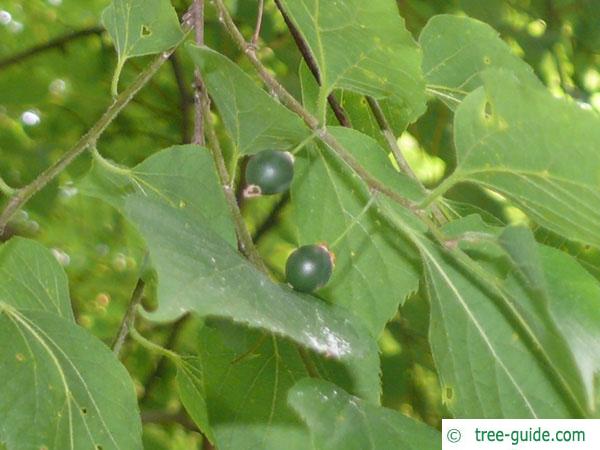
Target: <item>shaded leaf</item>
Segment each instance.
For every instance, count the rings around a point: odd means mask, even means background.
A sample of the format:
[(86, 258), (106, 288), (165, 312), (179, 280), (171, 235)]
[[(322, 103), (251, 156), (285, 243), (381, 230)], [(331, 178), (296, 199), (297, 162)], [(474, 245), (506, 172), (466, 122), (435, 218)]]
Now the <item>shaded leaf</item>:
[(549, 307), (550, 313), (566, 340), (576, 360), (588, 394), (588, 408), (596, 414), (598, 410), (598, 394), (595, 388), (595, 378), (600, 371), (600, 285), (597, 280), (582, 268), (575, 259), (558, 250), (547, 247), (541, 247), (542, 266), (545, 274), (549, 295)]
[(177, 386), (180, 400), (193, 421), (197, 424), (202, 433), (214, 444), (215, 440), (214, 434), (209, 422), (208, 413), (208, 409), (206, 403), (206, 393), (204, 377), (204, 370), (201, 359), (194, 357), (184, 357), (177, 363)]
[(141, 449), (141, 425), (133, 383), (127, 372), (108, 348), (71, 321), (43, 311), (19, 310), (0, 301), (0, 341), (12, 343), (10, 349), (0, 353), (0, 409), (0, 437), (11, 450), (24, 450), (45, 448), (49, 450), (110, 449)]
[(367, 398), (377, 399), (379, 394), (378, 361), (376, 347), (365, 331), (355, 325), (346, 312), (325, 304), (310, 296), (298, 294), (286, 286), (275, 283), (259, 271), (217, 235), (205, 221), (185, 208), (174, 208), (158, 200), (137, 193), (127, 198), (126, 211), (145, 238), (158, 273), (159, 310), (149, 316), (155, 320), (171, 320), (190, 310), (204, 316), (222, 317), (280, 334), (320, 353), (343, 360), (352, 368), (359, 392)]
[(258, 448), (268, 450), (290, 449), (301, 450), (307, 449), (308, 432), (287, 404), (287, 392), (296, 381), (308, 375), (296, 348), (290, 343), (264, 333), (248, 330), (244, 334), (246, 344), (241, 352), (230, 348), (221, 337), (219, 332), (208, 327), (201, 329), (198, 346), (199, 356), (184, 359), (179, 371), (178, 380), (182, 400), (189, 411), (194, 411), (199, 405), (194, 403), (201, 399), (196, 395), (187, 396), (191, 392), (186, 388), (182, 389), (182, 373), (195, 374), (185, 382), (189, 387), (201, 391), (206, 403), (206, 412), (215, 444), (220, 449)]
[[(600, 370), (600, 362), (597, 345), (600, 334), (600, 285), (596, 279), (582, 268), (575, 259), (561, 251), (537, 244), (529, 230), (521, 227), (511, 227), (504, 231), (500, 240), (511, 256), (521, 274), (520, 283), (513, 277), (508, 280), (508, 286), (521, 300), (518, 305), (524, 313), (541, 318), (540, 323), (532, 323), (536, 333), (547, 343), (557, 367), (577, 395), (584, 411), (595, 411), (595, 400), (594, 377)], [(527, 295), (532, 299), (526, 303)]]
[(441, 438), (438, 431), (393, 410), (372, 405), (348, 394), (334, 384), (319, 379), (305, 379), (298, 382), (289, 394), (289, 402), (307, 424), (311, 432), (315, 450), (385, 450), (393, 448), (399, 448), (411, 450), (437, 449), (441, 448)]

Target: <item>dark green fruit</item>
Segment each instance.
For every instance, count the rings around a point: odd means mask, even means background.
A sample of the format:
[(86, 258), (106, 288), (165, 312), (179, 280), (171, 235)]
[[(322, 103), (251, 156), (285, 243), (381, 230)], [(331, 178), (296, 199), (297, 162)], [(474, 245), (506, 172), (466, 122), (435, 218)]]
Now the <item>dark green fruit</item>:
[(323, 245), (305, 245), (297, 249), (288, 257), (286, 265), (286, 280), (295, 290), (309, 293), (321, 288), (327, 284), (333, 272), (334, 260), (333, 254)]
[(293, 178), (294, 173), (294, 169), (293, 165), (294, 161), (293, 156), (287, 152), (269, 150), (265, 150), (252, 156), (249, 160), (246, 169), (246, 182), (248, 186), (246, 190), (247, 195), (270, 195), (284, 192), (288, 190)]

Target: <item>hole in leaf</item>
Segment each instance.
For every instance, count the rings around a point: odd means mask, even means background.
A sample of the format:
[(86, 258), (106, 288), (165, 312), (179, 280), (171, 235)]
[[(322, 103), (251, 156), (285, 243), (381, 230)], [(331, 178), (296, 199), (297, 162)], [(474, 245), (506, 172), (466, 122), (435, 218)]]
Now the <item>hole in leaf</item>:
[(95, 446), (96, 450), (103, 450), (103, 446), (99, 444), (98, 444)]
[(484, 117), (486, 120), (490, 120), (492, 117), (493, 113), (493, 109), (491, 103), (486, 101), (484, 109)]
[(444, 391), (444, 394), (446, 401), (450, 401), (453, 399), (454, 395), (454, 389), (451, 387), (446, 387)]
[(143, 37), (147, 37), (151, 35), (152, 33), (150, 29), (147, 25), (142, 25), (141, 28), (141, 36)]
[(84, 407), (82, 408), (81, 409), (82, 414), (86, 415), (87, 413), (87, 408)]
[(490, 63), (492, 62), (490, 57), (488, 56), (484, 56), (483, 60), (484, 64), (488, 65), (492, 64)]

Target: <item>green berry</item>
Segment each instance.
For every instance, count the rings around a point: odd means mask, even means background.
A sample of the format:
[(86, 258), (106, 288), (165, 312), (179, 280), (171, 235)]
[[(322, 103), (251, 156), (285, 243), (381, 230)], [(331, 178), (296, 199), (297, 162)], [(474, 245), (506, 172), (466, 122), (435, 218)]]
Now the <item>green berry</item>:
[(293, 165), (294, 161), (293, 157), (290, 153), (286, 152), (270, 150), (266, 150), (252, 156), (249, 160), (246, 169), (246, 182), (248, 186), (246, 191), (248, 195), (270, 195), (284, 192), (288, 190), (293, 178), (294, 173), (294, 169)]
[(334, 256), (324, 245), (305, 245), (297, 249), (288, 257), (286, 265), (286, 280), (295, 290), (309, 293), (321, 288), (326, 285), (332, 275), (334, 263)]

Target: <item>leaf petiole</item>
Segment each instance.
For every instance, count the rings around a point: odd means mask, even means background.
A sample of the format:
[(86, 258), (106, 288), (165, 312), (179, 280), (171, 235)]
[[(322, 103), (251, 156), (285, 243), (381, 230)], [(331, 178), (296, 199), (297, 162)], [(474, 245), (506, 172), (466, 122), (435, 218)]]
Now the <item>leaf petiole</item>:
[(151, 351), (166, 357), (173, 361), (176, 364), (181, 364), (182, 357), (176, 353), (161, 346), (152, 342), (144, 337), (132, 326), (129, 330), (129, 335), (138, 343), (142, 346)]
[(95, 162), (96, 162), (108, 171), (119, 175), (132, 176), (132, 169), (127, 167), (118, 165), (105, 158), (98, 152), (97, 148), (94, 144), (91, 148), (92, 155)]
[(0, 193), (4, 194), (7, 197), (11, 197), (15, 194), (16, 190), (8, 185), (1, 176), (0, 178)]
[(118, 86), (121, 73), (125, 63), (125, 59), (121, 58), (119, 58), (113, 74), (111, 85), (111, 94), (114, 99), (118, 96)]

